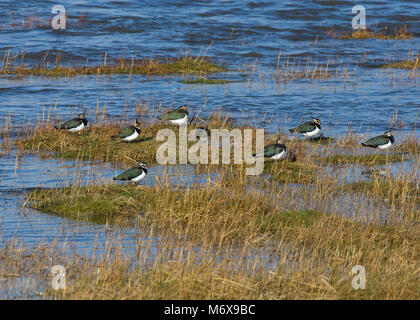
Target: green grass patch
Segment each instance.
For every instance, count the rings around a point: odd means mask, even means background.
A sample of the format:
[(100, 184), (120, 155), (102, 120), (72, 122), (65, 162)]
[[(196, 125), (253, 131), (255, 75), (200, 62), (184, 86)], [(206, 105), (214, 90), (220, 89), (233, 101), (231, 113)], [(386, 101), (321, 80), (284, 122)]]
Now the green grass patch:
[(70, 187), (58, 189), (36, 189), (27, 195), (31, 202), (29, 206), (40, 211), (79, 220), (103, 224), (109, 221), (126, 221), (136, 213), (140, 213), (144, 208), (143, 203), (148, 200), (145, 193), (136, 192), (136, 186), (127, 186), (112, 185), (105, 187), (102, 186), (88, 187), (77, 189)]

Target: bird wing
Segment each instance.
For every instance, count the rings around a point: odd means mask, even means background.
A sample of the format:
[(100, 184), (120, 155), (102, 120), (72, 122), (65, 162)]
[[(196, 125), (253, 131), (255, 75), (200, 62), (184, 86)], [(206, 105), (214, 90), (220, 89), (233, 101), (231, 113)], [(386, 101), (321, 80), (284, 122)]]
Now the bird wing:
[(184, 118), (185, 114), (186, 115), (185, 111), (181, 110), (175, 110), (168, 112), (161, 116), (160, 119), (165, 120), (175, 120), (179, 119)]
[(119, 133), (111, 137), (114, 138), (125, 138), (133, 134), (134, 130), (135, 130), (133, 126), (130, 126), (123, 128)]
[(373, 147), (377, 147), (377, 146), (386, 144), (389, 142), (389, 138), (383, 135), (381, 135), (370, 139), (364, 142), (363, 145)]
[(280, 144), (273, 144), (266, 146), (264, 149), (264, 156), (267, 157), (271, 157), (283, 151), (284, 149), (284, 145)]
[(78, 127), (82, 122), (82, 120), (75, 118), (70, 120), (69, 120), (65, 122), (58, 127), (61, 129), (70, 129)]
[(316, 129), (316, 125), (314, 123), (310, 122), (307, 122), (300, 125), (295, 128), (291, 129), (288, 130), (291, 132), (293, 132), (304, 133), (312, 131)]
[(114, 178), (114, 180), (130, 180), (138, 176), (142, 173), (142, 169), (136, 166), (135, 166), (128, 169)]

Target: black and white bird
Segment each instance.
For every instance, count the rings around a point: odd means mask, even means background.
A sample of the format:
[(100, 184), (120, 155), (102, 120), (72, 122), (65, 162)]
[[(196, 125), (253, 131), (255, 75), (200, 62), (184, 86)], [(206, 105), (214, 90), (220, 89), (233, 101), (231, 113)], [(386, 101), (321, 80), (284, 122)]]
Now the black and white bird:
[(130, 168), (113, 178), (113, 180), (127, 180), (135, 183), (139, 182), (144, 179), (148, 172), (147, 165), (147, 164), (143, 162), (139, 162), (137, 165)]
[(281, 139), (279, 138), (278, 138), (275, 143), (265, 146), (264, 149), (263, 154), (253, 154), (254, 157), (260, 157), (265, 156), (263, 157), (269, 158), (273, 160), (283, 160), (287, 158), (287, 149), (285, 145), (281, 143)]
[(391, 147), (395, 140), (394, 137), (389, 130), (382, 135), (377, 136), (370, 139), (362, 143), (363, 146), (374, 148), (385, 149)]
[(167, 120), (173, 124), (175, 124), (179, 126), (184, 126), (187, 124), (188, 120), (188, 115), (187, 106), (183, 105), (177, 109), (170, 111), (159, 117), (160, 120)]
[(292, 128), (288, 130), (292, 133), (296, 132), (304, 135), (302, 136), (308, 137), (312, 137), (316, 135), (320, 132), (321, 128), (320, 121), (318, 118), (313, 118), (312, 121), (303, 123), (304, 124), (299, 125), (295, 128)]
[(78, 132), (82, 130), (87, 126), (88, 122), (86, 118), (86, 111), (82, 112), (84, 113), (79, 114), (74, 118), (65, 122), (60, 125), (55, 127), (57, 129), (62, 129), (66, 130), (70, 132)]
[(141, 131), (141, 123), (140, 123), (137, 118), (133, 125), (131, 125), (122, 129), (119, 133), (111, 137), (111, 138), (116, 139), (120, 139), (120, 140), (129, 142), (134, 140), (140, 135)]

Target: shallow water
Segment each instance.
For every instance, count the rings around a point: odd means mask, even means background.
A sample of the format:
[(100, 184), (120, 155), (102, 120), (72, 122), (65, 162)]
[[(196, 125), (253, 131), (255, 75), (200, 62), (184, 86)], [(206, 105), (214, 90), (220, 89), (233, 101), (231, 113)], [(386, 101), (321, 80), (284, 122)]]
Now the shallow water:
[[(21, 193), (39, 187), (47, 188), (62, 187), (74, 184), (83, 184), (99, 182), (109, 183), (116, 174), (123, 169), (115, 168), (109, 163), (91, 162), (78, 162), (45, 158), (40, 158), (35, 155), (28, 155), (18, 160), (12, 152), (2, 158), (0, 166), (0, 219), (1, 241), (7, 241), (13, 238), (26, 245), (34, 245), (40, 241), (52, 242), (56, 239), (65, 242), (70, 241), (80, 248), (92, 248), (92, 241), (99, 236), (99, 242), (104, 242), (108, 233), (118, 237), (122, 231), (110, 226), (78, 223), (68, 219), (39, 213), (35, 210), (24, 207), (24, 198)], [(141, 184), (148, 185), (154, 185), (159, 178), (160, 183), (167, 183), (162, 180), (163, 176), (168, 177), (167, 182), (172, 186), (182, 187), (206, 182), (217, 175), (197, 174), (193, 166), (187, 165), (185, 166), (171, 167), (157, 166), (150, 168), (147, 177)], [(134, 235), (143, 232), (137, 228), (125, 228), (121, 239), (128, 248)]]
[(397, 180), (404, 178), (413, 183), (420, 180), (420, 173), (417, 168), (419, 167), (418, 163), (418, 159), (415, 158), (400, 162), (392, 162), (387, 165), (378, 165), (373, 168), (371, 167), (360, 165), (352, 165), (354, 166), (347, 165), (337, 166), (333, 165), (325, 167), (327, 174), (334, 174), (341, 181), (345, 183), (351, 183), (361, 181), (369, 181), (374, 173), (380, 176), (393, 178)]

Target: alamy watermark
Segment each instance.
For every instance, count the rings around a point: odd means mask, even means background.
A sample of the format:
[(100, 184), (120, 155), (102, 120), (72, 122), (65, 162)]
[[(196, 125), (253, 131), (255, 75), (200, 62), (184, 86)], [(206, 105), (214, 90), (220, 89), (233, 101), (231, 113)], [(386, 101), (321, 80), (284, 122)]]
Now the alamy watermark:
[(53, 29), (57, 30), (62, 29), (66, 29), (66, 11), (63, 5), (56, 5), (52, 7), (51, 13), (56, 14), (56, 16), (54, 16), (51, 22), (51, 25)]
[[(258, 175), (262, 173), (264, 168), (264, 157), (253, 157), (253, 133), (255, 130), (255, 144), (256, 154), (263, 154), (264, 150), (264, 129), (217, 129), (206, 130), (204, 129), (192, 129), (188, 131), (186, 126), (179, 126), (178, 139), (174, 130), (167, 128), (159, 130), (156, 137), (156, 141), (166, 141), (157, 149), (156, 156), (157, 162), (162, 165), (171, 164), (185, 164), (189, 163), (194, 164), (231, 164), (231, 153), (233, 145), (233, 163), (237, 165), (247, 165), (245, 172), (246, 175)], [(188, 146), (188, 142), (196, 142), (192, 145)], [(209, 144), (211, 153), (209, 158)]]
[(52, 267), (51, 272), (53, 275), (53, 277), (51, 281), (52, 288), (55, 290), (64, 289), (62, 290), (66, 289), (66, 272), (65, 268), (61, 265), (56, 265)]
[(366, 289), (366, 270), (364, 266), (360, 265), (357, 265), (352, 268), (352, 274), (355, 275), (352, 279), (352, 287), (354, 290), (365, 289)]
[(356, 16), (353, 17), (352, 22), (352, 28), (355, 30), (362, 29), (366, 29), (366, 10), (364, 6), (360, 5), (356, 5), (352, 7), (352, 13), (355, 14), (356, 12)]

